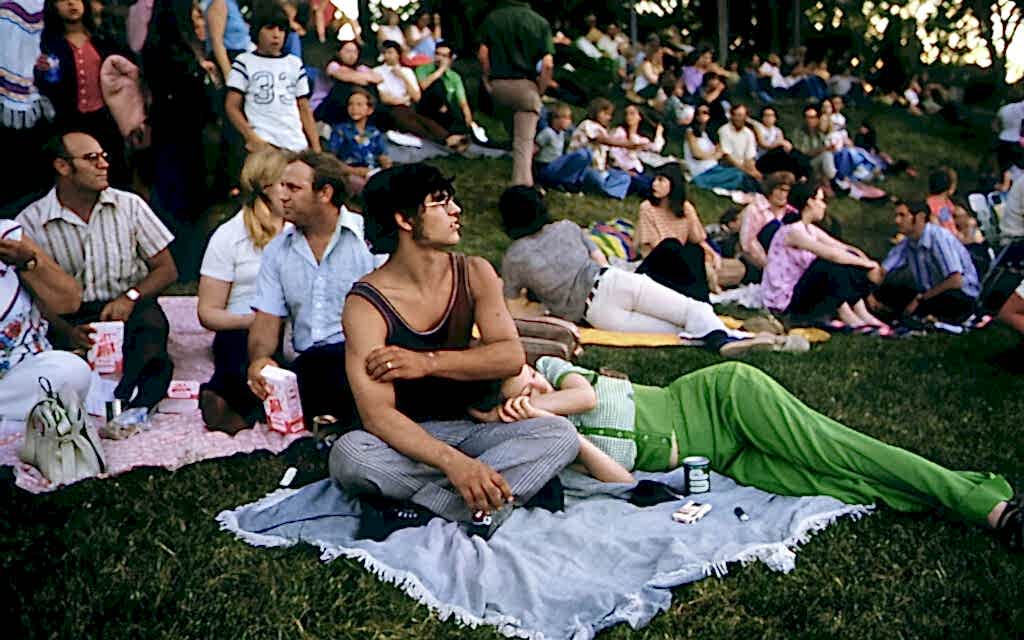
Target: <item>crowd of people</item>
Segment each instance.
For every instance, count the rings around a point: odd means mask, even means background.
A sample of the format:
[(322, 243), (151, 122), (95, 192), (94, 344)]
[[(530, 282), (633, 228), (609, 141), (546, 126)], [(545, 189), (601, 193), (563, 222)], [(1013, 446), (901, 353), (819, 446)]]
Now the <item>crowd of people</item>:
[[(242, 208), (212, 233), (199, 266), (198, 316), (213, 334), (214, 375), (201, 388), (200, 408), (207, 427), (235, 434), (263, 419), (267, 364), (295, 371), (305, 419), (331, 415), (346, 431), (330, 449), (330, 474), (342, 488), (364, 498), (360, 536), (382, 539), (396, 529), (441, 516), (487, 538), (515, 507), (561, 508), (558, 472), (574, 462), (603, 482), (633, 482), (631, 470), (671, 470), (687, 455), (706, 455), (715, 470), (768, 491), (793, 495), (826, 494), (856, 504), (880, 501), (903, 512), (937, 508), (1000, 533), (1014, 549), (1024, 543), (1024, 503), (999, 475), (952, 471), (870, 438), (812, 411), (761, 371), (736, 362), (702, 369), (661, 390), (598, 374), (554, 357), (527, 364), (512, 316), (538, 303), (551, 315), (607, 331), (680, 334), (727, 358), (754, 351), (806, 352), (810, 345), (799, 335), (749, 334), (728, 329), (712, 308), (711, 295), (740, 284), (759, 284), (761, 303), (789, 326), (816, 326), (886, 336), (900, 326), (961, 325), (975, 314), (993, 244), (1012, 247), (1024, 237), (1023, 101), (999, 110), (998, 177), (1005, 190), (999, 238), (985, 238), (970, 208), (958, 202), (956, 172), (943, 166), (929, 175), (928, 195), (892, 202), (897, 238), (881, 262), (826, 229), (828, 202), (838, 191), (871, 198), (868, 183), (887, 172), (913, 170), (884, 153), (868, 120), (849, 136), (843, 96), (862, 99), (853, 80), (832, 83), (824, 64), (769, 56), (747, 71), (721, 68), (707, 47), (684, 52), (653, 33), (637, 51), (615, 24), (602, 31), (592, 19), (578, 41), (567, 40), (524, 2), (504, 1), (484, 19), (478, 35), (482, 88), (510, 124), (513, 175), (496, 202), (510, 244), (497, 271), (484, 259), (452, 252), (464, 234), (454, 185), (431, 165), (394, 163), (387, 131), (402, 130), (462, 153), (480, 135), (462, 78), (451, 68), (455, 51), (443, 39), (442, 16), (421, 12), (404, 31), (392, 11), (376, 31), (382, 65), (365, 65), (358, 32), (321, 71), (303, 63), (294, 3), (262, 2), (246, 17), (235, 0), (136, 2), (122, 40), (84, 0), (21, 1), (13, 14), (37, 40), (19, 42), (25, 92), (1, 95), (6, 138), (26, 143), (49, 131), (42, 153), (50, 188), (0, 227), (0, 279), (9, 295), (0, 363), (0, 416), (22, 421), (40, 393), (36, 379), (44, 369), (54, 387), (86, 395), (91, 377), (83, 359), (95, 322), (124, 321), (124, 369), (113, 395), (131, 407), (155, 408), (173, 376), (167, 318), (156, 300), (189, 265), (179, 241), (192, 232), (209, 189), (236, 190)], [(634, 263), (611, 262), (584, 229), (549, 212), (542, 186), (622, 198), (639, 194)], [(618, 127), (615, 102), (595, 97), (577, 126), (569, 103), (542, 101), (548, 89), (562, 91), (555, 73), (556, 44), (604, 61), (626, 89)], [(708, 229), (687, 194), (693, 188), (724, 190), (741, 204)], [(773, 101), (792, 95), (808, 98), (802, 126), (785, 135)], [(1024, 290), (1016, 290), (1000, 316), (1018, 330), (1024, 317)], [(223, 180), (208, 183), (207, 148), (215, 148)], [(661, 154), (673, 134), (683, 141), (683, 161)], [(318, 3), (310, 20), (320, 38), (328, 21)], [(216, 140), (203, 136), (206, 123), (220, 119)], [(755, 121), (747, 105), (762, 103)]]

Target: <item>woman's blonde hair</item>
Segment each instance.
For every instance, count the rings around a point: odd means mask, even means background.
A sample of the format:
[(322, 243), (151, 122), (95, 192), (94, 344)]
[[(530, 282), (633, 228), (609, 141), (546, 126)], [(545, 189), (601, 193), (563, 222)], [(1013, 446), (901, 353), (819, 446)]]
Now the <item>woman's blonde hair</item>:
[(256, 248), (264, 248), (278, 232), (268, 202), (265, 187), (280, 181), (288, 161), (287, 156), (277, 149), (265, 149), (249, 155), (244, 164), (241, 174), (241, 186), (243, 198), (243, 219), (246, 230)]

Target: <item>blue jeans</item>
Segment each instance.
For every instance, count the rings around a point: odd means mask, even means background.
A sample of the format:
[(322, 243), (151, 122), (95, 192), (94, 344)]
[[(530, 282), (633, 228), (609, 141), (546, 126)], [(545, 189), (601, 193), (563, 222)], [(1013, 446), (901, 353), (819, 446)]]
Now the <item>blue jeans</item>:
[(588, 167), (584, 172), (582, 184), (586, 190), (602, 194), (620, 200), (624, 199), (629, 191), (631, 180), (630, 176), (627, 172), (616, 169), (612, 169), (602, 172)]
[(758, 184), (748, 175), (738, 168), (717, 165), (692, 178), (691, 183), (700, 188), (710, 190), (716, 188), (720, 188), (732, 191), (759, 192)]
[(538, 164), (535, 170), (536, 178), (541, 184), (552, 187), (560, 187), (577, 191), (582, 189), (584, 178), (584, 174), (590, 166), (592, 161), (590, 151), (586, 149), (580, 149), (573, 152), (560, 156), (553, 161), (544, 165)]

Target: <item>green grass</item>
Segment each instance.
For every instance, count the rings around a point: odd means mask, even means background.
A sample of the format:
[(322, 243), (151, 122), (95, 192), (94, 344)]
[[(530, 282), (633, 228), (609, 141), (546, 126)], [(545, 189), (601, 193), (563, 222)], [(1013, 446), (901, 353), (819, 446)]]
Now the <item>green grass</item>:
[[(258, 454), (204, 462), (175, 471), (138, 470), (110, 480), (84, 482), (49, 495), (31, 496), (6, 484), (0, 489), (0, 593), (10, 638), (498, 638), (490, 628), (469, 630), (439, 619), (394, 588), (380, 583), (356, 563), (345, 559), (322, 565), (314, 548), (256, 549), (219, 530), (213, 518), (219, 511), (252, 501), (273, 489), (286, 467), (298, 464), (326, 474), (325, 463), (308, 442), (300, 442), (280, 457)], [(903, 516), (885, 510), (859, 522), (842, 522), (817, 535), (800, 551), (795, 572), (782, 576), (757, 565), (732, 567), (729, 575), (675, 589), (673, 607), (637, 633), (621, 625), (601, 636), (609, 638), (914, 637), (1009, 637), (1024, 634), (1024, 559), (1008, 554), (990, 535), (934, 515)], [(1024, 486), (1021, 379), (1002, 373), (987, 360), (1017, 339), (1002, 327), (959, 338), (936, 336), (901, 341), (841, 336), (799, 357), (756, 355), (749, 358), (818, 410), (886, 441), (916, 451), (943, 465), (1004, 473), (1015, 486)], [(461, 250), (485, 256), (497, 264), (508, 241), (499, 231), (495, 201), (510, 172), (509, 162), (455, 160), (437, 163), (453, 175), (465, 210), (466, 234)], [(955, 130), (896, 114), (878, 116), (880, 134), (894, 155), (911, 159), (921, 170), (945, 162), (961, 168), (978, 163), (986, 135), (963, 141)], [(660, 384), (719, 359), (695, 349), (625, 350), (590, 348), (582, 359), (585, 366), (607, 365), (626, 372), (637, 382)], [(842, 200), (830, 205), (849, 238), (879, 256), (891, 231), (889, 208)], [(639, 201), (618, 202), (551, 193), (552, 213), (581, 222), (634, 214)], [(727, 202), (707, 193), (692, 194), (704, 219), (715, 219)], [(926, 180), (892, 179), (885, 186), (900, 195), (921, 195)], [(797, 121), (795, 108), (784, 111), (786, 124)]]

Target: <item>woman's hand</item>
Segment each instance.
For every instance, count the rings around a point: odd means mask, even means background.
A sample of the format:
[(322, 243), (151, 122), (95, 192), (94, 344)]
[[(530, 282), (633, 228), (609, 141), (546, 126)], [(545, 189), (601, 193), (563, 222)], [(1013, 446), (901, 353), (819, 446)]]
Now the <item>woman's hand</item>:
[(554, 414), (545, 410), (534, 407), (529, 397), (523, 396), (519, 396), (505, 401), (505, 403), (498, 408), (498, 415), (503, 422), (513, 422), (545, 416), (553, 416)]

